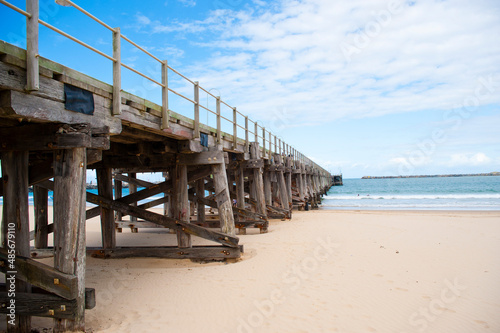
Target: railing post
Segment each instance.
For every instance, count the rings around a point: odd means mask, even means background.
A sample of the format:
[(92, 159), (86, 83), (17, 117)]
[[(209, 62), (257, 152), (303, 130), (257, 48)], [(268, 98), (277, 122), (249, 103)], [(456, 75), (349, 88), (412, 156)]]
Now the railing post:
[(245, 152), (248, 153), (249, 151), (249, 129), (248, 116), (245, 116)]
[(115, 60), (113, 63), (113, 112), (112, 110), (113, 115), (117, 115), (121, 114), (121, 35), (120, 28), (118, 27), (114, 29), (113, 36), (113, 57)]
[(38, 22), (39, 14), (39, 0), (27, 0), (26, 4), (27, 12), (31, 14), (31, 17), (27, 18), (26, 28), (27, 32), (27, 43), (26, 66), (27, 75), (26, 90), (30, 91), (39, 90), (39, 55), (38, 44), (39, 26)]
[(259, 142), (258, 131), (258, 126), (257, 122), (254, 122), (254, 131), (255, 137), (254, 142)]
[(220, 144), (222, 143), (221, 132), (221, 103), (220, 96), (217, 96), (216, 99), (216, 104), (217, 122), (217, 143)]
[(233, 109), (233, 149), (236, 150), (237, 148), (237, 110), (235, 106)]
[(168, 97), (168, 62), (169, 61), (165, 60), (162, 63), (162, 85), (163, 83), (162, 90), (162, 116), (161, 129), (168, 129), (169, 127), (169, 120)]
[(200, 138), (199, 121), (200, 121), (199, 116), (199, 82), (195, 80), (194, 85), (194, 102), (195, 100), (194, 109), (194, 138)]
[(263, 158), (266, 158), (266, 137), (265, 133), (266, 135), (265, 127), (263, 127), (262, 132), (262, 136), (263, 140), (262, 149), (263, 153), (262, 154)]
[(278, 137), (274, 136), (274, 152), (276, 155), (277, 151), (277, 138)]
[(282, 143), (281, 145), (282, 142), (280, 138), (278, 142), (279, 142), (279, 154), (281, 157), (282, 153)]
[(268, 139), (269, 143), (269, 159), (271, 159), (272, 153), (271, 155), (272, 147), (271, 132), (269, 132), (269, 141)]

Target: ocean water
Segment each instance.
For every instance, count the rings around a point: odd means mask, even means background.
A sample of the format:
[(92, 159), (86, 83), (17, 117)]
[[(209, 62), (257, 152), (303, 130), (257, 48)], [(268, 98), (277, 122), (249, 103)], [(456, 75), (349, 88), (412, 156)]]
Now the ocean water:
[(332, 187), (323, 199), (322, 209), (369, 210), (402, 210), (406, 209), (423, 210), (500, 210), (500, 176), (479, 176), (477, 177), (447, 177), (413, 178), (375, 179), (344, 179), (344, 185)]
[[(344, 185), (332, 187), (323, 199), (321, 207), (325, 209), (366, 210), (403, 210), (407, 209), (422, 210), (500, 210), (500, 176), (484, 176), (480, 177), (448, 177), (414, 178), (376, 179), (343, 179)], [(139, 204), (160, 198), (164, 194), (160, 194), (139, 202)], [(29, 204), (33, 206), (33, 194), (29, 192)], [(49, 191), (49, 205), (52, 205), (53, 192)], [(123, 188), (123, 197), (129, 194), (128, 188)], [(97, 190), (89, 190), (88, 191), (97, 194)], [(88, 207), (95, 206), (87, 202)], [(0, 197), (0, 205), (4, 199)]]
[[(158, 195), (139, 201), (139, 205), (145, 203), (149, 201), (152, 201), (160, 198), (163, 197), (163, 194), (158, 194)], [(51, 206), (53, 205), (53, 191), (49, 191), (48, 196), (48, 205)], [(33, 205), (34, 204), (33, 197), (33, 193), (31, 192), (30, 191), (28, 199), (29, 201), (29, 205)], [(129, 194), (129, 189), (127, 188), (123, 188), (122, 192), (122, 196), (125, 196)], [(91, 193), (98, 194), (98, 190), (96, 189), (87, 189), (87, 191)], [(88, 202), (86, 204), (87, 207), (92, 207), (97, 206)], [(4, 204), (3, 203), (3, 197), (0, 197), (0, 205)], [(138, 186), (138, 191), (143, 189), (145, 188), (139, 187)], [(163, 203), (162, 205), (156, 206), (159, 208), (163, 207)]]

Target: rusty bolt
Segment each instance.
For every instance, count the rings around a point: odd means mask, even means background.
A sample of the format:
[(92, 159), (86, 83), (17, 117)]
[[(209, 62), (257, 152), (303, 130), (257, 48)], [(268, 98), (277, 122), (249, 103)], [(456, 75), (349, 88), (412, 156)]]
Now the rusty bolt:
[(61, 311), (64, 312), (66, 311), (66, 306), (65, 305), (61, 305), (60, 308)]
[(54, 278), (54, 285), (59, 285), (60, 283), (59, 279), (58, 278)]
[(54, 316), (55, 312), (56, 311), (49, 309), (51, 310), (48, 310), (49, 315)]

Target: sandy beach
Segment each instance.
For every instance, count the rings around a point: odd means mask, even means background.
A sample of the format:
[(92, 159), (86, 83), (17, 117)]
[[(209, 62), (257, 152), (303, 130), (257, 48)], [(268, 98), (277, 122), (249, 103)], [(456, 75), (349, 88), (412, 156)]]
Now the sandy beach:
[[(87, 287), (96, 288), (97, 307), (86, 312), (86, 327), (89, 332), (351, 332), (451, 332), (500, 332), (500, 212), (424, 211), (345, 211), (319, 210), (306, 212), (295, 212), (291, 221), (272, 220), (269, 234), (258, 234), (255, 229), (240, 237), (240, 243), (245, 245), (244, 257), (236, 263), (197, 263), (185, 260), (145, 259), (102, 260), (87, 258)], [(175, 245), (175, 236), (162, 229), (141, 229), (137, 235), (127, 230), (117, 236), (117, 245)], [(87, 246), (100, 246), (100, 231), (99, 218), (87, 222)], [(33, 318), (34, 326), (51, 327), (49, 319)]]

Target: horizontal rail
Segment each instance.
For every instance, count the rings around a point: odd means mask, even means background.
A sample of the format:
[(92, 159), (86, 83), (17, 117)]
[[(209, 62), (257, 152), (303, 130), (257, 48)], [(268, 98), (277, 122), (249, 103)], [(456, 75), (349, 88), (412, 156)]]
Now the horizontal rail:
[(221, 103), (232, 109), (234, 108), (225, 102), (221, 100)]
[[(222, 119), (233, 125), (234, 144), (239, 139), (237, 136), (237, 127), (245, 131), (245, 141), (249, 142), (249, 134), (253, 134), (253, 139), (262, 143), (262, 148), (264, 152), (274, 153), (289, 154), (294, 154), (297, 159), (308, 165), (313, 166), (324, 172), (329, 174), (326, 170), (275, 135), (256, 122), (251, 120), (247, 116), (212, 93), (208, 90), (200, 86), (199, 84), (168, 65), (166, 60), (162, 60), (133, 41), (120, 33), (120, 28), (113, 28), (76, 4), (70, 0), (60, 0), (63, 2), (73, 7), (100, 24), (114, 33), (113, 41), (114, 45), (118, 45), (117, 49), (113, 51), (113, 57), (57, 28), (48, 23), (38, 19), (38, 23), (67, 38), (106, 58), (114, 63), (113, 75), (119, 78), (114, 83), (121, 90), (121, 80), (118, 68), (123, 67), (148, 80), (156, 84), (163, 89), (163, 102), (162, 106), (164, 119), (162, 120), (168, 128), (169, 109), (168, 104), (168, 91), (192, 103), (195, 109), (195, 130), (199, 125), (199, 106), (217, 116), (217, 132), (220, 137), (222, 135), (220, 121)], [(136, 69), (128, 65), (121, 63), (121, 52), (118, 41), (122, 38), (133, 46), (146, 54), (161, 64), (163, 69), (161, 83)], [(170, 70), (194, 86), (195, 90), (194, 100), (174, 90), (168, 86), (168, 70)], [(29, 18), (37, 17), (37, 13), (32, 14), (11, 4), (4, 0), (0, 0), (0, 3), (21, 14)], [(220, 107), (223, 104), (228, 107), (232, 112), (233, 120), (222, 115)], [(208, 107), (208, 95), (217, 100), (217, 113)], [(207, 94), (207, 106), (201, 105), (199, 99), (199, 89)], [(238, 122), (238, 114), (245, 118), (245, 126)]]
[(110, 60), (116, 63), (116, 59), (89, 45), (66, 33), (59, 29), (39, 19), (38, 22), (48, 28), (60, 34), (77, 43), (93, 51)]
[(148, 55), (159, 62), (159, 63), (163, 63), (163, 61), (158, 58), (131, 40), (125, 36), (123, 35), (121, 35), (121, 39), (122, 38), (134, 46)]
[(64, 2), (65, 2), (76, 8), (78, 10), (89, 17), (102, 25), (113, 32), (116, 32), (116, 30), (102, 21), (85, 10), (81, 7), (77, 5), (73, 2), (69, 0), (64, 0)]
[(233, 123), (233, 121), (221, 115), (221, 117), (220, 115), (221, 119), (223, 119), (231, 123), (232, 125)]
[(162, 87), (165, 87), (165, 85), (151, 78), (129, 66), (123, 63), (121, 63), (121, 67), (122, 66), (139, 75)]
[(216, 99), (218, 99), (216, 98), (221, 96), (212, 95), (214, 94), (210, 93), (210, 90), (207, 91), (207, 90), (200, 86), (199, 88), (209, 95)]
[(195, 82), (191, 80), (173, 68), (169, 66), (168, 67), (168, 68), (189, 82), (194, 85), (195, 83)]
[(2, 0), (0, 0), (0, 3), (5, 5), (6, 6), (19, 13), (29, 18), (33, 17), (32, 16), (31, 14), (19, 8), (14, 5), (13, 5), (6, 1)]
[(181, 94), (170, 88), (168, 88), (169, 91), (175, 94), (180, 97), (181, 97), (194, 104), (195, 104), (197, 103), (193, 100)]
[(200, 107), (215, 115), (217, 114), (217, 113), (206, 107), (201, 104), (199, 104), (199, 108)]

